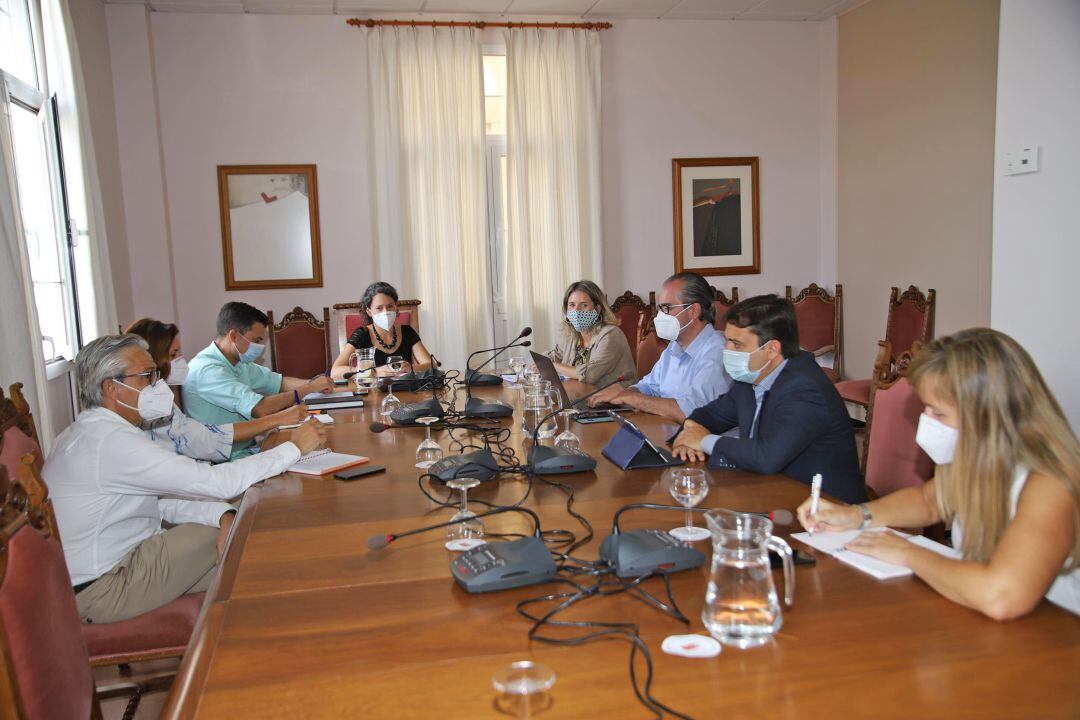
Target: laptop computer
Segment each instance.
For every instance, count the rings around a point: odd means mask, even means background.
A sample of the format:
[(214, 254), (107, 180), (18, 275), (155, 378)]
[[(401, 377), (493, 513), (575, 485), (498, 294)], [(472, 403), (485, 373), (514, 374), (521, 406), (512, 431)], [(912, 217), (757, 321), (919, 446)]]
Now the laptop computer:
[(632, 406), (618, 404), (602, 403), (595, 407), (590, 408), (584, 403), (579, 403), (571, 398), (567, 392), (560, 376), (552, 361), (546, 356), (533, 351), (529, 351), (542, 378), (551, 382), (553, 388), (557, 388), (561, 398), (563, 408), (578, 407), (585, 413), (592, 413), (603, 414), (608, 411), (619, 412), (629, 412), (633, 410)]

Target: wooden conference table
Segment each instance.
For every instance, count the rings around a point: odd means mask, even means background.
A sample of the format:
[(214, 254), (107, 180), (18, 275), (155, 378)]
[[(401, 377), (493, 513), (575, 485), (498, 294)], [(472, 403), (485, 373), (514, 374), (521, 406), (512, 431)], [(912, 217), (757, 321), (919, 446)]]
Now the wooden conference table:
[[(414, 454), (423, 428), (370, 431), (381, 395), (373, 392), (363, 410), (335, 411), (328, 438), (331, 448), (368, 456), (388, 472), (349, 482), (285, 473), (247, 492), (219, 576), (211, 588), (163, 716), (171, 718), (499, 718), (491, 676), (513, 661), (531, 659), (548, 665), (558, 676), (542, 718), (645, 718), (651, 715), (635, 698), (628, 674), (629, 642), (603, 639), (576, 648), (529, 641), (529, 622), (514, 611), (519, 601), (567, 589), (554, 583), (472, 596), (451, 580), (444, 529), (401, 539), (380, 552), (368, 552), (367, 537), (446, 521), (453, 511), (437, 507), (418, 491)], [(659, 644), (668, 635), (705, 631), (700, 621), (708, 567), (672, 575), (674, 595), (690, 627), (624, 594), (586, 600), (559, 618), (637, 623), (655, 664), (653, 694), (658, 700), (694, 718), (1080, 717), (1080, 620), (1046, 602), (1024, 619), (999, 624), (948, 601), (914, 578), (881, 582), (820, 554), (816, 566), (797, 566), (794, 608), (784, 610), (784, 627), (768, 646), (742, 651), (727, 646), (717, 658), (695, 661), (663, 654)], [(574, 555), (593, 559), (618, 507), (634, 501), (671, 502), (658, 470), (621, 471), (599, 455), (615, 424), (574, 425), (586, 451), (599, 459), (595, 472), (552, 477), (576, 488), (574, 509), (592, 522), (597, 537)], [(745, 510), (794, 509), (807, 495), (807, 487), (785, 477), (710, 470), (711, 490), (703, 505)], [(544, 528), (585, 532), (567, 513), (565, 493), (537, 481), (526, 504), (540, 514)], [(517, 475), (469, 494), (491, 502), (512, 503), (526, 491), (525, 476)], [(624, 514), (622, 528), (676, 526), (683, 514), (640, 511)], [(518, 512), (485, 518), (487, 532), (531, 532), (531, 520)], [(663, 441), (675, 425), (639, 412), (633, 418), (655, 441)], [(516, 391), (496, 388), (475, 391), (519, 403)], [(511, 443), (523, 458), (517, 412)], [(647, 587), (662, 597), (663, 581), (654, 578)], [(448, 449), (445, 431), (434, 435)]]

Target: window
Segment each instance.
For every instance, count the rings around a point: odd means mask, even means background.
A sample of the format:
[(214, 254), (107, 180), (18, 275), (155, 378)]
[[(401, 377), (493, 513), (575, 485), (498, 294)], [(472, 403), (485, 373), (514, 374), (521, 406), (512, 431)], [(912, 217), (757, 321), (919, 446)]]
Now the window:
[(489, 267), (493, 313), (494, 341), (496, 346), (503, 345), (511, 339), (508, 329), (505, 268), (507, 259), (508, 225), (507, 200), (507, 143), (506, 139), (507, 107), (506, 103), (507, 81), (507, 68), (504, 48), (484, 48), (483, 63), (488, 191)]
[[(8, 88), (15, 177), (45, 361), (72, 359), (81, 345), (78, 296), (76, 285), (76, 250), (68, 231), (68, 204), (55, 94), (50, 98), (48, 80), (44, 70), (40, 7), (36, 0), (0, 0), (0, 69), (4, 74)], [(81, 275), (89, 279), (88, 263), (84, 261), (79, 267)]]

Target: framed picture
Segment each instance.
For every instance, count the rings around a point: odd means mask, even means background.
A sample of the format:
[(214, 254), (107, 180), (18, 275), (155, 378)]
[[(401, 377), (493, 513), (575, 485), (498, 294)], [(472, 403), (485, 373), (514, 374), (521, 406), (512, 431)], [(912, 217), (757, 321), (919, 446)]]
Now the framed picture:
[(308, 287), (322, 287), (322, 280), (316, 166), (312, 165), (268, 165), (218, 166), (218, 180), (226, 290)]
[(736, 157), (732, 158), (685, 158), (672, 160), (674, 203), (674, 247), (676, 272), (687, 270), (703, 275), (759, 274), (761, 270), (759, 228), (759, 157)]

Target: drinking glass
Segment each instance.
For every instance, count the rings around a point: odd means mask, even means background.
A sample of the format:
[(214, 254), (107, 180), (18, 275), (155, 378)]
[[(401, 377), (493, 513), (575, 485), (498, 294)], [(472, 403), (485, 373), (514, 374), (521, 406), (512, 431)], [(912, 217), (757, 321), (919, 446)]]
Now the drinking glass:
[(547, 666), (529, 661), (519, 661), (506, 666), (492, 677), (493, 686), (500, 694), (495, 706), (501, 713), (512, 715), (520, 720), (531, 718), (533, 711), (541, 712), (551, 706), (551, 699), (546, 692), (555, 684), (556, 674)]
[[(395, 396), (393, 392), (393, 384), (392, 377), (389, 386), (388, 394), (382, 401), (380, 407), (380, 415), (387, 416), (401, 407), (402, 403), (400, 399)], [(403, 366), (403, 357), (394, 355), (388, 357), (387, 364), (396, 375), (400, 372)]]
[(667, 470), (664, 475), (665, 480), (668, 484), (670, 492), (674, 499), (686, 508), (686, 527), (678, 527), (668, 531), (671, 535), (685, 542), (691, 542), (707, 539), (711, 536), (707, 529), (694, 526), (692, 512), (689, 508), (696, 506), (707, 496), (709, 489), (705, 471), (697, 468), (674, 467)]
[(461, 492), (461, 504), (460, 509), (450, 520), (453, 524), (448, 526), (447, 537), (451, 540), (482, 539), (484, 535), (484, 529), (482, 521), (473, 512), (468, 509), (467, 500), (467, 491), (481, 484), (478, 478), (459, 478), (446, 482), (447, 486)]
[(565, 430), (557, 436), (555, 440), (555, 445), (564, 449), (576, 451), (580, 450), (581, 441), (579, 436), (571, 430), (571, 420), (577, 409), (564, 409), (561, 413), (565, 418)]
[(426, 433), (424, 440), (422, 440), (417, 449), (416, 456), (417, 461), (416, 467), (424, 469), (428, 468), (443, 458), (443, 451), (439, 444), (433, 441), (431, 435), (431, 424), (437, 422), (438, 418), (429, 416), (418, 418), (416, 422), (425, 425)]
[(527, 364), (524, 355), (518, 350), (512, 350), (509, 360), (509, 366), (512, 372), (516, 377), (516, 381), (519, 385), (522, 381), (522, 374)]

